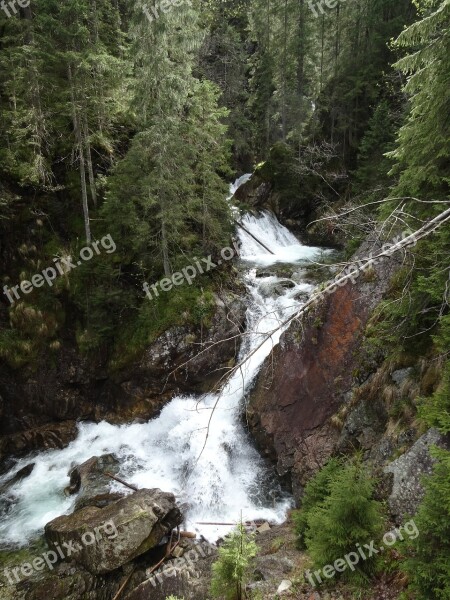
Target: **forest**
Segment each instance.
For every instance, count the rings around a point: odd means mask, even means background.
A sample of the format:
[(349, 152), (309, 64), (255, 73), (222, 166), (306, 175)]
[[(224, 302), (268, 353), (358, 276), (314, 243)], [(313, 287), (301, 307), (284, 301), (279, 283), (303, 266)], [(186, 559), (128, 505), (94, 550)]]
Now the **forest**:
[[(97, 600), (244, 598), (450, 600), (450, 0), (0, 0), (0, 516), (0, 596), (3, 600), (54, 598)], [(179, 475), (183, 500), (215, 508), (195, 511), (198, 522), (234, 521), (238, 526), (219, 544), (214, 564), (203, 566), (202, 587), (173, 587), (172, 578), (144, 590), (144, 570), (157, 563), (157, 543), (180, 529), (173, 507), (165, 518), (172, 526), (157, 539), (149, 535), (115, 567), (89, 568), (88, 561), (57, 591), (51, 578), (4, 584), (2, 572), (64, 539), (62, 531), (48, 533), (51, 519), (70, 512), (61, 484), (46, 471), (52, 496), (41, 499), (30, 482), (38, 472), (17, 476), (57, 452), (65, 473), (76, 466), (82, 483), (84, 462), (95, 454), (116, 457), (122, 465), (94, 475), (101, 480), (112, 472), (140, 487), (160, 488), (177, 496), (178, 486), (164, 487), (163, 467), (145, 481), (129, 463), (129, 454), (159, 457), (174, 430), (180, 437), (170, 450), (182, 463)], [(253, 475), (238, 468), (262, 460), (263, 496), (271, 486), (282, 518), (273, 527), (266, 499), (235, 507), (231, 485)], [(381, 556), (365, 557), (341, 573), (335, 560), (395, 529), (407, 533)], [(32, 532), (30, 513), (19, 504), (25, 492), (42, 504), (39, 523)], [(152, 451), (136, 428), (116, 451), (111, 440), (129, 427), (148, 426)], [(187, 434), (181, 402), (205, 413)], [(221, 482), (204, 484), (187, 474), (201, 465)], [(272, 533), (250, 534), (245, 519), (271, 523)], [(242, 392), (232, 409), (223, 398), (242, 375)], [(235, 414), (232, 442), (220, 409)], [(276, 566), (273, 585), (262, 561), (272, 555)], [(63, 457), (78, 442), (86, 452)], [(335, 564), (333, 577), (313, 575)], [(219, 473), (221, 461), (230, 466), (227, 475)], [(16, 536), (20, 518), (30, 520)], [(389, 241), (395, 248), (378, 258)], [(293, 568), (277, 572), (284, 560)], [(251, 363), (267, 347), (258, 365)]]

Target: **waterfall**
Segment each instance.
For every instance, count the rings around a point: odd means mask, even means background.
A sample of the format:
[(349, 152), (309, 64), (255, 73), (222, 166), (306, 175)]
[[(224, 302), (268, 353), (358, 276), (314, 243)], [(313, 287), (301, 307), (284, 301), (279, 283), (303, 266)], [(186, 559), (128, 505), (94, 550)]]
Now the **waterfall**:
[[(3, 544), (23, 545), (41, 533), (45, 524), (56, 516), (73, 511), (74, 497), (64, 497), (63, 489), (68, 483), (67, 475), (70, 468), (96, 455), (112, 453), (119, 458), (121, 465), (120, 476), (138, 487), (159, 488), (176, 494), (180, 502), (187, 503), (187, 526), (213, 541), (227, 532), (227, 527), (201, 526), (198, 522), (238, 522), (242, 511), (244, 520), (265, 519), (281, 523), (292, 501), (280, 488), (272, 470), (259, 455), (244, 427), (242, 416), (246, 396), (261, 365), (281, 336), (281, 330), (274, 329), (301, 305), (300, 297), (310, 294), (313, 288), (310, 284), (283, 280), (273, 272), (258, 272), (258, 266), (266, 269), (277, 262), (290, 263), (292, 268), (319, 253), (319, 249), (304, 246), (267, 211), (256, 216), (245, 215), (242, 222), (249, 231), (261, 239), (275, 254), (271, 255), (243, 230), (239, 230), (242, 255), (240, 267), (247, 290), (247, 332), (241, 340), (240, 360), (257, 348), (268, 334), (273, 333), (250, 358), (242, 369), (227, 380), (220, 394), (210, 393), (200, 398), (196, 396), (177, 396), (166, 405), (158, 417), (144, 424), (113, 425), (106, 423), (80, 423), (78, 437), (66, 449), (41, 452), (37, 456), (20, 459), (12, 470), (0, 478), (0, 485), (33, 460), (37, 463), (32, 473), (9, 490), (10, 502), (4, 503), (0, 521), (0, 539)], [(125, 491), (119, 484), (112, 483), (110, 488)], [(216, 402), (207, 439), (207, 426)]]

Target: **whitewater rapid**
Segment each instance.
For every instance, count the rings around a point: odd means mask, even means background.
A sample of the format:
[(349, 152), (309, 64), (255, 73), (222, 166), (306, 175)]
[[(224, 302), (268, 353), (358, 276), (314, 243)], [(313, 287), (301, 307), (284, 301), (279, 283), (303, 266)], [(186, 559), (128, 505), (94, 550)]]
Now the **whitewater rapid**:
[[(276, 263), (289, 263), (293, 267), (317, 256), (321, 250), (303, 245), (267, 211), (256, 215), (245, 214), (241, 221), (248, 230), (263, 241), (275, 254), (270, 254), (245, 232), (239, 228), (242, 278), (247, 289), (247, 331), (242, 339), (239, 360), (254, 352), (242, 368), (227, 380), (220, 394), (213, 393), (202, 396), (178, 396), (166, 405), (158, 417), (144, 424), (113, 425), (106, 423), (80, 423), (78, 437), (65, 449), (48, 451), (19, 460), (13, 469), (0, 478), (0, 485), (32, 461), (36, 466), (29, 476), (8, 490), (8, 496), (0, 504), (0, 545), (24, 545), (41, 534), (46, 523), (59, 515), (73, 511), (75, 497), (66, 497), (63, 490), (68, 484), (68, 473), (71, 468), (95, 455), (114, 454), (121, 462), (120, 477), (139, 487), (158, 488), (175, 494), (179, 501), (187, 504), (186, 526), (214, 541), (232, 527), (200, 525), (201, 522), (237, 523), (242, 516), (244, 520), (264, 519), (275, 522), (284, 520), (292, 499), (281, 490), (272, 470), (257, 453), (245, 429), (243, 415), (247, 394), (264, 360), (279, 341), (282, 330), (274, 330), (301, 305), (301, 299), (313, 292), (313, 287), (307, 283), (289, 282), (287, 289), (276, 285), (282, 281), (275, 274), (260, 272)], [(113, 483), (111, 489), (125, 491), (119, 484)], [(230, 192), (235, 193), (237, 182)], [(239, 181), (247, 181), (247, 175)]]

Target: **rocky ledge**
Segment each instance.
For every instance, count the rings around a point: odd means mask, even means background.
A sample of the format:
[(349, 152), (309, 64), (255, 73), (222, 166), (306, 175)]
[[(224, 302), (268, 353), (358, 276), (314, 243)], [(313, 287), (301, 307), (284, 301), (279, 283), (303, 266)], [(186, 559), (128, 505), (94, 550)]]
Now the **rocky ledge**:
[(245, 328), (246, 307), (242, 299), (232, 292), (223, 292), (216, 300), (216, 310), (209, 327), (201, 331), (190, 326), (170, 328), (145, 350), (141, 359), (130, 367), (111, 374), (105, 364), (82, 358), (74, 347), (65, 344), (54, 361), (43, 360), (32, 370), (13, 371), (4, 364), (0, 365), (0, 473), (2, 461), (11, 456), (22, 456), (32, 451), (63, 447), (76, 437), (76, 420), (107, 421), (114, 423), (132, 422), (137, 419), (147, 420), (157, 415), (166, 402), (178, 393), (209, 390), (219, 378), (223, 368), (235, 361), (239, 348), (238, 334)]
[[(141, 489), (130, 493), (124, 486), (123, 493), (110, 494), (111, 479), (105, 475), (118, 466), (114, 456), (106, 455), (101, 457), (94, 457), (70, 470), (70, 484), (65, 491), (76, 496), (76, 506), (84, 505), (71, 514), (58, 517), (45, 526), (45, 539), (37, 540), (24, 549), (14, 552), (3, 552), (0, 556), (2, 567), (0, 574), (0, 599), (5, 600), (94, 600), (112, 600), (121, 589), (120, 600), (138, 600), (150, 597), (156, 600), (163, 600), (172, 593), (190, 600), (207, 600), (210, 581), (211, 564), (217, 553), (216, 547), (203, 540), (197, 541), (194, 534), (184, 534), (179, 530), (184, 517), (174, 495), (157, 489)], [(108, 497), (108, 501), (99, 503), (99, 496)]]
[[(300, 503), (303, 488), (308, 479), (334, 454), (351, 453), (358, 449), (381, 470), (396, 457), (408, 450), (421, 433), (413, 430), (389, 426), (389, 413), (396, 398), (415, 397), (431, 391), (421, 389), (420, 382), (413, 380), (413, 369), (396, 370), (393, 364), (380, 365), (364, 353), (363, 346), (365, 328), (374, 310), (388, 290), (392, 277), (401, 265), (402, 256), (389, 258), (360, 274), (355, 283), (348, 283), (323, 299), (318, 306), (301, 319), (293, 322), (267, 359), (257, 377), (248, 403), (247, 420), (251, 432), (262, 452), (276, 463), (278, 472), (291, 483), (295, 499)], [(387, 496), (392, 495), (390, 502), (396, 514), (411, 511), (420, 499), (420, 475), (429, 472), (431, 462), (427, 447), (419, 446), (421, 451), (413, 451), (407, 459), (394, 463), (392, 469), (386, 469)], [(410, 474), (416, 472), (412, 485), (403, 482), (402, 486), (411, 491), (407, 498), (399, 498), (395, 488), (402, 473)], [(358, 252), (358, 256), (366, 256), (373, 246), (368, 241)], [(433, 436), (433, 443), (445, 443)]]

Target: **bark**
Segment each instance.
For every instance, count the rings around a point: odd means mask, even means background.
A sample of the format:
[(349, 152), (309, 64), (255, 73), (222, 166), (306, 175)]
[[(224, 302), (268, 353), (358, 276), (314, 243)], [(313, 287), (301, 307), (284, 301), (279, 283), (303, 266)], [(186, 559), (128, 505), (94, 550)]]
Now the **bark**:
[(95, 207), (97, 207), (97, 195), (96, 191), (95, 178), (93, 169), (91, 148), (89, 140), (89, 135), (88, 128), (86, 112), (83, 116), (83, 125), (84, 141), (86, 153), (86, 158), (89, 180), (91, 195), (93, 202)]
[(80, 167), (80, 177), (85, 231), (87, 245), (91, 243), (91, 237), (89, 213), (86, 180), (86, 173), (83, 138), (76, 102), (71, 65), (68, 65), (68, 77), (70, 85), (71, 100), (72, 106), (73, 124), (77, 150), (78, 150)]

